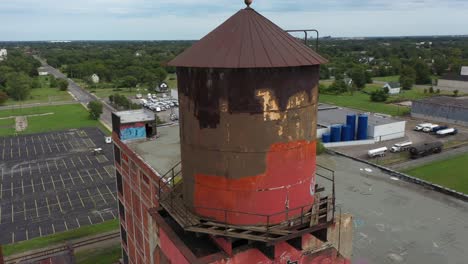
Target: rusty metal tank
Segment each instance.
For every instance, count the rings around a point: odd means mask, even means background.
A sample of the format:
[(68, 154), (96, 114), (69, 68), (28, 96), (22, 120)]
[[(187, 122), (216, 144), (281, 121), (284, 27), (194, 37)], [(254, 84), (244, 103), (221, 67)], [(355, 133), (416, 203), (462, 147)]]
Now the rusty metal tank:
[(299, 215), (314, 202), (316, 158), (316, 133), (319, 68), (326, 60), (248, 6), (236, 14), (168, 64), (177, 67), (179, 100), (181, 155), (185, 205), (201, 217), (236, 225), (262, 225), (282, 222), (293, 215)]

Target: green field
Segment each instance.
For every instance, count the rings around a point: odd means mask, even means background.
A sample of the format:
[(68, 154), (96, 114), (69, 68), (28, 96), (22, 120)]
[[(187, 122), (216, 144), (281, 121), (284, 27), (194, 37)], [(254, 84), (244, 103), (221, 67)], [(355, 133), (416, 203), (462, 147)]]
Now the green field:
[(15, 130), (14, 126), (15, 124), (15, 120), (13, 119), (0, 119), (0, 136), (4, 136), (13, 134)]
[(178, 87), (177, 81), (177, 77), (176, 74), (168, 74), (168, 76), (166, 80), (166, 82), (171, 89), (177, 89)]
[[(0, 111), (0, 118), (5, 117), (15, 116), (34, 115), (48, 113), (54, 113), (52, 115), (28, 117), (28, 127), (24, 133), (27, 134), (44, 132), (86, 127), (91, 127), (100, 126), (98, 121), (89, 119), (89, 115), (86, 109), (82, 105), (74, 104), (73, 105), (47, 106), (28, 108), (19, 108)], [(7, 135), (12, 135), (14, 131), (6, 128), (0, 127), (0, 135), (6, 136)]]
[(393, 76), (377, 77), (371, 78), (376, 81), (389, 82), (399, 82), (400, 75), (399, 77), (399, 75), (395, 75)]
[(442, 161), (437, 162), (413, 169), (404, 172), (408, 174), (455, 190), (468, 194), (468, 154), (464, 155)]
[(116, 245), (110, 246), (105, 248), (83, 251), (75, 254), (77, 264), (102, 264), (117, 263), (120, 258), (121, 258), (122, 254), (120, 243)]
[(120, 225), (118, 220), (113, 220), (94, 225), (86, 226), (73, 230), (48, 236), (36, 238), (29, 240), (13, 244), (6, 245), (3, 247), (4, 255), (7, 256), (20, 253), (27, 251), (51, 246), (64, 243), (68, 241), (74, 240), (90, 236), (106, 233), (111, 231), (118, 230)]
[(74, 100), (67, 91), (61, 91), (57, 88), (49, 88), (48, 77), (42, 76), (38, 77), (41, 84), (42, 88), (38, 88), (32, 89), (28, 99), (23, 101), (17, 101), (10, 99), (6, 101), (5, 105), (13, 105), (26, 104), (43, 103), (58, 102), (69, 101)]

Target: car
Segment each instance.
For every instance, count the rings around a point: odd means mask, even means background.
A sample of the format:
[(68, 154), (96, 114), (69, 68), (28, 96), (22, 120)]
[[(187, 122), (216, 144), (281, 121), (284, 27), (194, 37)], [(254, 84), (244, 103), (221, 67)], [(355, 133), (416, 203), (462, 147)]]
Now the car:
[(111, 144), (112, 142), (112, 138), (110, 137), (105, 137), (105, 143), (107, 144)]
[(142, 94), (136, 94), (136, 98), (139, 99), (143, 98), (142, 97)]
[(155, 110), (157, 112), (161, 112), (161, 108), (160, 107), (156, 107)]
[(416, 126), (414, 130), (417, 131), (423, 131), (424, 128), (429, 127), (433, 125), (432, 123), (422, 123), (424, 124), (420, 124)]

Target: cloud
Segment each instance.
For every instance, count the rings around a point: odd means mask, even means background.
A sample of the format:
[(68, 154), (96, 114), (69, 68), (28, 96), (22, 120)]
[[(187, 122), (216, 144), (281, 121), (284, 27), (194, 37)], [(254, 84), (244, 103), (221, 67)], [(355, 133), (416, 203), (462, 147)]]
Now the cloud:
[[(75, 0), (0, 0), (0, 40), (37, 40), (60, 39), (196, 39), (201, 37), (244, 6), (243, 0)], [(468, 10), (468, 1), (460, 0), (437, 1), (433, 0), (393, 0), (331, 0), (327, 1), (307, 0), (254, 0), (253, 8), (265, 15), (284, 28), (318, 28), (323, 35), (344, 36), (420, 35), (437, 34), (467, 34), (464, 10)]]

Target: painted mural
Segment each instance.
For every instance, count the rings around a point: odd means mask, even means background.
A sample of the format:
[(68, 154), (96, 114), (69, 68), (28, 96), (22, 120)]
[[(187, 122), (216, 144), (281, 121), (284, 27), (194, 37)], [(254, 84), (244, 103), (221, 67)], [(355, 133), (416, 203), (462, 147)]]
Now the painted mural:
[(145, 124), (143, 123), (133, 123), (135, 124), (121, 125), (120, 130), (120, 139), (123, 140), (129, 140), (147, 138)]

